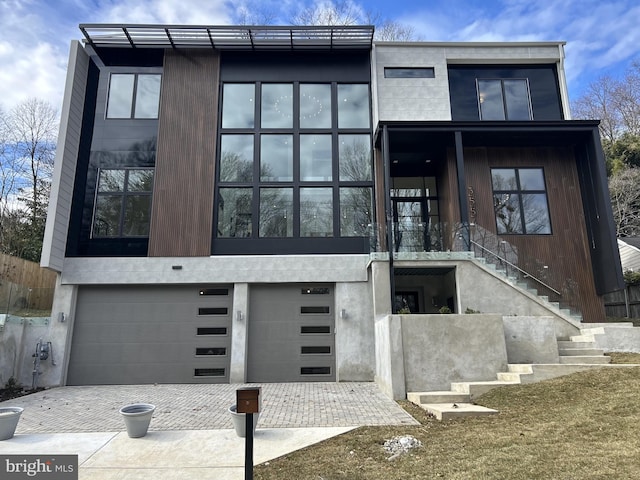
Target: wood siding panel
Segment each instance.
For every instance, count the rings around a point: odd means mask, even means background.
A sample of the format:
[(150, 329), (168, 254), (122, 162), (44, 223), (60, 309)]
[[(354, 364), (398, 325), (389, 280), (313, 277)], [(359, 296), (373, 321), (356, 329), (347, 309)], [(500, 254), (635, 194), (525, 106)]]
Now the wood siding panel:
[(165, 55), (153, 201), (149, 245), (149, 256), (209, 256), (211, 251), (218, 101), (219, 67), (219, 55), (214, 51), (168, 51)]
[(552, 235), (499, 235), (517, 249), (519, 266), (535, 275), (540, 272), (548, 284), (562, 293), (562, 299), (571, 303), (581, 311), (585, 321), (590, 322), (604, 321), (604, 308), (602, 300), (595, 291), (580, 189), (574, 154), (571, 148), (469, 148), (465, 149), (465, 167), (467, 186), (474, 189), (476, 212), (476, 224), (496, 234), (490, 171), (491, 167), (540, 167), (544, 169), (552, 231)]
[(447, 151), (447, 158), (444, 167), (438, 175), (438, 191), (439, 197), (440, 219), (442, 226), (442, 231), (444, 246), (445, 249), (453, 249), (453, 242), (455, 233), (460, 220), (460, 209), (458, 197), (456, 157), (454, 148)]

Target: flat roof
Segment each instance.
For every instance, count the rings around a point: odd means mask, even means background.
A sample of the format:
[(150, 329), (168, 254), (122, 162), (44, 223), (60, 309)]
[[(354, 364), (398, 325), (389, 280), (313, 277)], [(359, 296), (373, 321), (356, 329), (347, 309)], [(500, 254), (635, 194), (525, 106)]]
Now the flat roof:
[(248, 50), (269, 49), (351, 49), (357, 48), (371, 49), (373, 41), (374, 27), (370, 25), (356, 26), (224, 26), (117, 24), (80, 24), (79, 27), (85, 37), (84, 42), (95, 47), (154, 48), (203, 48)]

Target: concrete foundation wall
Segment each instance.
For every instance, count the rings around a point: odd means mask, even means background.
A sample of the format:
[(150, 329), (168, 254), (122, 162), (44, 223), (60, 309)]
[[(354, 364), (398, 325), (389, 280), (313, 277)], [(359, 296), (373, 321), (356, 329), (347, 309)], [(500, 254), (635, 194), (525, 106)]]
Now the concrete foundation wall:
[(551, 317), (509, 316), (504, 316), (503, 320), (508, 362), (513, 364), (522, 363), (535, 363), (542, 364), (559, 362), (559, 356), (555, 325), (555, 320)]
[(374, 341), (374, 320), (372, 304), (372, 288), (370, 283), (360, 282), (356, 283), (337, 283), (335, 287), (336, 334), (335, 339), (337, 381), (373, 381), (375, 373)]
[(390, 315), (376, 320), (375, 325), (375, 344), (376, 374), (375, 381), (383, 392), (392, 399), (406, 399), (407, 392), (405, 383), (404, 358), (402, 331), (402, 316), (398, 315)]
[(463, 312), (468, 308), (484, 313), (496, 313), (509, 316), (551, 316), (554, 320), (554, 327), (556, 331), (556, 337), (566, 337), (579, 334), (579, 328), (565, 320), (554, 316), (552, 311), (548, 309), (542, 304), (535, 301), (536, 296), (515, 290), (511, 284), (501, 276), (493, 274), (476, 263), (471, 261), (459, 261), (456, 266), (457, 289), (460, 303), (460, 311)]
[[(597, 334), (593, 335), (596, 347), (602, 349), (606, 352), (631, 352), (640, 353), (640, 328), (622, 327), (603, 327), (604, 334)], [(589, 325), (584, 326), (588, 328)]]
[(478, 381), (495, 379), (496, 372), (507, 370), (507, 354), (502, 317), (498, 315), (458, 315), (454, 314), (442, 315), (401, 315), (406, 391), (426, 391), (449, 390), (451, 382), (466, 381)]

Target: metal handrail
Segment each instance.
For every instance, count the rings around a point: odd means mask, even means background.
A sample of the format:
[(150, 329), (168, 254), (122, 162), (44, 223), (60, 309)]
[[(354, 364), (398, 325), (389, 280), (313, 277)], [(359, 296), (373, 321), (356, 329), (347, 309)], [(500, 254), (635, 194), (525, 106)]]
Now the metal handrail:
[(495, 257), (502, 262), (510, 266), (520, 272), (526, 277), (530, 278), (542, 285), (553, 292), (557, 295), (561, 297), (562, 295), (561, 293), (534, 276), (527, 272), (495, 253), (474, 241), (475, 240), (470, 240), (470, 243), (489, 253)]

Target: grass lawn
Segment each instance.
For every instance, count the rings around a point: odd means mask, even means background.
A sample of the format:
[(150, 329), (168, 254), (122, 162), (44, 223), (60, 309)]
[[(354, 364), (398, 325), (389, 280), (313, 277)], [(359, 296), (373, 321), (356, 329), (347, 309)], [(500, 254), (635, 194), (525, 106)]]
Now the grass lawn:
[[(561, 479), (640, 479), (640, 367), (593, 370), (534, 384), (500, 387), (478, 398), (477, 403), (501, 411), (498, 415), (440, 422), (427, 416), (423, 410), (408, 402), (399, 402), (422, 424), (418, 426), (380, 427), (364, 427), (258, 466), (254, 470), (254, 479), (308, 479), (312, 480), (357, 479), (411, 480), (416, 479), (502, 479), (506, 480)], [(422, 446), (392, 460), (383, 447), (385, 441), (394, 437), (410, 435), (422, 441)], [(613, 363), (640, 363), (640, 355), (612, 354)]]

